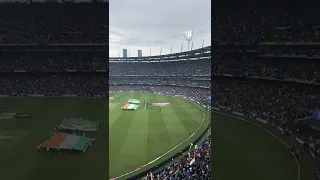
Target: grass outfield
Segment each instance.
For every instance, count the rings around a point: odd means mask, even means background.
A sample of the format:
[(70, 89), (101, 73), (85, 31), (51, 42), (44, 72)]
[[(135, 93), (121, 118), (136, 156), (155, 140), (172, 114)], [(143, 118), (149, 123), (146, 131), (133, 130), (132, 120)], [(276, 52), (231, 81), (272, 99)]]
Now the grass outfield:
[[(1, 108), (11, 109), (15, 112), (29, 112), (33, 114), (32, 118), (22, 119), (14, 119), (0, 120), (0, 179), (17, 180), (27, 180), (44, 179), (48, 180), (67, 179), (85, 180), (90, 179), (109, 179), (107, 172), (109, 165), (107, 152), (108, 138), (108, 119), (106, 118), (108, 105), (105, 100), (93, 99), (54, 99), (26, 98), (22, 99), (1, 99)], [(138, 93), (115, 93), (113, 97), (121, 97), (110, 101), (110, 153), (110, 173), (111, 177), (133, 170), (149, 162), (170, 149), (189, 136), (199, 125), (203, 115), (199, 107), (190, 102), (178, 98)], [(212, 124), (213, 176), (215, 180), (256, 180), (297, 180), (298, 170), (296, 162), (291, 156), (289, 151), (280, 141), (254, 125), (227, 116), (214, 114)], [(86, 119), (101, 120), (99, 131), (87, 135), (96, 137), (96, 141), (87, 153), (78, 155), (49, 155), (37, 152), (37, 145), (43, 140), (48, 138), (49, 134), (61, 121), (65, 116), (81, 116)], [(161, 113), (159, 108), (144, 110), (141, 105), (137, 111), (124, 112), (119, 109), (128, 98), (147, 99), (153, 102), (167, 102), (172, 103), (172, 107), (163, 107)], [(301, 171), (301, 180), (312, 180), (317, 166), (308, 153), (304, 155), (300, 163)], [(171, 153), (179, 152), (182, 147)], [(185, 143), (184, 147), (189, 145), (190, 141)], [(272, 132), (271, 128), (265, 127)], [(165, 160), (161, 158), (158, 162)]]
[[(83, 99), (62, 99), (19, 98), (15, 99), (1, 99), (1, 108), (10, 109), (15, 112), (29, 112), (33, 114), (31, 118), (23, 119), (12, 119), (0, 120), (0, 179), (7, 180), (33, 180), (44, 179), (48, 180), (67, 179), (83, 180), (94, 179), (108, 179), (107, 171), (108, 167), (108, 151), (107, 147), (108, 143), (108, 125), (107, 112), (108, 104), (106, 100), (92, 99), (93, 100)], [(37, 151), (37, 145), (42, 141), (50, 136), (50, 132), (59, 124), (63, 118), (68, 116), (83, 117), (86, 119), (95, 121), (100, 120), (100, 126), (97, 132), (91, 133), (87, 133), (88, 136), (96, 137), (97, 141), (93, 145), (86, 154), (68, 155), (49, 155)]]
[[(215, 114), (212, 117), (212, 134), (213, 175), (213, 179), (218, 180), (231, 180), (235, 179), (240, 180), (298, 180), (298, 166), (295, 160), (291, 155), (290, 151), (283, 143), (260, 128), (254, 125), (245, 122), (235, 118), (219, 114)], [(300, 163), (301, 171), (301, 180), (311, 180), (315, 178), (316, 166), (315, 162), (308, 153), (305, 152)], [(280, 136), (279, 132), (272, 128), (261, 124), (257, 124), (277, 135)], [(289, 139), (284, 142), (290, 143)]]
[[(136, 93), (112, 93), (109, 95), (116, 98), (110, 101), (110, 117), (109, 115), (110, 123), (110, 141), (109, 148), (110, 164), (109, 168), (110, 178), (116, 177), (134, 170), (152, 161), (183, 141), (196, 131), (196, 130), (202, 123), (204, 115), (202, 110), (199, 106), (192, 102), (175, 97), (150, 94)], [(206, 122), (196, 135), (189, 141), (188, 141), (175, 150), (170, 153), (166, 156), (140, 170), (140, 172), (158, 164), (159, 163), (184, 148), (190, 145), (191, 141), (198, 137), (208, 125), (208, 121), (205, 121)], [(135, 111), (124, 111), (120, 110), (127, 100), (132, 98), (140, 100), (142, 105)], [(153, 107), (150, 109), (144, 109), (143, 104), (143, 100), (148, 100), (150, 104), (158, 102), (163, 103), (171, 103), (171, 106), (167, 107), (158, 107)], [(207, 120), (209, 118), (208, 113), (206, 113)], [(129, 175), (122, 179), (130, 177)], [(134, 172), (131, 176), (135, 174)]]

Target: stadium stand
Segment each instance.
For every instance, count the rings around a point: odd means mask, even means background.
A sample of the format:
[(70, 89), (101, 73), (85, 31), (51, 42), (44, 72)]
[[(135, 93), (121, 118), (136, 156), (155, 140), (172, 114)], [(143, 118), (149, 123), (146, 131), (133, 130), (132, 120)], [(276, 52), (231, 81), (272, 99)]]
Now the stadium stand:
[(54, 72), (78, 71), (85, 72), (89, 71), (92, 72), (102, 70), (106, 71), (108, 67), (107, 66), (107, 56), (105, 52), (87, 51), (59, 51), (55, 50), (53, 51), (27, 51), (16, 51), (2, 52), (2, 56), (0, 58), (0, 68), (1, 72), (19, 72), (23, 71)]
[(0, 49), (1, 53), (0, 60), (1, 86), (1, 94), (9, 95), (46, 94), (50, 96), (60, 94), (77, 94), (83, 96), (106, 95), (108, 87), (107, 82), (107, 45), (108, 41), (107, 34), (108, 30), (107, 23), (103, 18), (108, 16), (108, 12), (104, 11), (107, 7), (107, 3), (99, 2), (94, 3), (84, 2), (79, 3), (39, 2), (31, 3), (0, 3), (0, 35)]
[(147, 180), (158, 179), (170, 179), (168, 178), (177, 179), (211, 179), (211, 135), (209, 135), (208, 138), (188, 154), (183, 154), (181, 158), (176, 162), (172, 164), (167, 167), (157, 171), (153, 173), (148, 173), (146, 178)]
[(108, 81), (106, 76), (99, 75), (72, 75), (68, 74), (64, 75), (58, 74), (60, 75), (54, 74), (55, 75), (40, 76), (42, 77), (36, 76), (16, 75), (4, 76), (0, 78), (1, 83), (2, 87), (0, 94), (16, 95), (21, 94), (52, 94), (50, 95), (59, 94), (77, 94), (85, 96), (94, 95), (98, 95), (107, 94), (106, 90), (108, 89)]
[[(98, 20), (90, 21), (105, 13), (92, 8), (86, 4), (86, 17), (81, 13), (82, 5), (71, 14), (68, 10), (68, 5), (55, 5), (48, 8), (42, 4), (19, 5), (5, 4), (0, 4), (0, 41), (1, 45), (0, 68), (1, 73), (0, 82), (1, 87), (0, 94), (12, 95), (39, 94), (78, 94), (82, 96), (91, 96), (97, 94), (106, 96), (110, 84), (110, 91), (160, 92), (175, 95), (181, 95), (202, 101), (212, 94), (214, 107), (223, 107), (240, 113), (249, 118), (253, 116), (263, 119), (283, 129), (288, 129), (289, 134), (297, 133), (294, 129), (290, 129), (295, 123), (297, 119), (307, 118), (312, 115), (313, 108), (320, 106), (319, 86), (320, 82), (319, 66), (319, 10), (315, 4), (307, 3), (289, 3), (278, 2), (270, 8), (263, 3), (259, 2), (249, 6), (240, 2), (236, 5), (237, 11), (230, 9), (229, 4), (223, 4), (217, 9), (213, 9), (214, 14), (213, 27), (213, 40), (214, 44), (213, 59), (171, 61), (167, 60), (150, 63), (125, 63), (116, 58), (114, 63), (106, 64), (106, 56), (103, 52), (99, 55), (90, 50), (99, 48), (104, 49), (107, 42), (106, 32), (107, 26)], [(209, 179), (211, 170), (210, 161), (210, 156), (197, 156), (211, 154), (210, 147), (211, 138), (199, 145), (197, 150), (191, 151), (191, 157), (185, 154), (176, 162), (164, 168), (147, 173), (146, 178), (173, 179)], [(49, 16), (38, 15), (45, 13), (49, 14), (56, 10), (62, 13), (49, 20), (42, 19)], [(315, 138), (309, 144), (315, 144), (311, 151), (316, 155), (320, 153), (318, 143)], [(68, 47), (64, 44), (54, 45), (49, 43), (83, 43), (87, 45)], [(10, 15), (19, 11), (29, 14), (21, 19)], [(193, 161), (192, 157), (196, 157), (194, 169), (190, 170), (187, 162)], [(74, 21), (74, 16), (83, 16), (83, 21)], [(108, 65), (109, 69), (110, 81), (107, 80)], [(13, 48), (7, 44), (25, 44), (17, 45)], [(34, 48), (32, 44), (41, 44)], [(70, 49), (62, 52), (58, 49)], [(305, 141), (302, 136), (298, 137)], [(211, 62), (213, 68), (211, 72)]]
[[(187, 97), (195, 100), (210, 107), (210, 103), (207, 98), (211, 95), (211, 55), (204, 52), (211, 51), (211, 47), (206, 47), (198, 50), (155, 57), (133, 58), (111, 58), (109, 64), (109, 87), (110, 92), (135, 92), (158, 93), (169, 95)], [(191, 154), (184, 153), (179, 156), (178, 160), (173, 163), (169, 161), (169, 165), (164, 167), (157, 167), (150, 170), (133, 178), (137, 178), (142, 176), (146, 179), (211, 179), (211, 139), (207, 138), (202, 143), (198, 145), (197, 149), (192, 149)], [(184, 57), (189, 57), (184, 59), (179, 58), (180, 55)]]
[(319, 36), (319, 25), (317, 24), (319, 19), (319, 7), (316, 1), (308, 1), (308, 3), (303, 3), (284, 1), (273, 1), (262, 3), (249, 0), (245, 2), (240, 2), (232, 1), (232, 6), (230, 6), (230, 2), (223, 1), (219, 1), (213, 7), (214, 16), (212, 21), (213, 33), (213, 42), (218, 43), (235, 42), (244, 44), (244, 43), (248, 44), (262, 42), (316, 42), (316, 43), (320, 41)]
[[(13, 97), (22, 96), (44, 96), (48, 97), (57, 96), (82, 96), (91, 97), (95, 96), (106, 97), (108, 88), (107, 77), (107, 72), (108, 66), (107, 62), (108, 28), (108, 23), (105, 19), (108, 15), (108, 3), (100, 2), (91, 2), (87, 1), (77, 3), (69, 2), (46, 1), (42, 2), (6, 2), (0, 1), (0, 39), (0, 96), (5, 97), (9, 96)], [(85, 152), (93, 140), (84, 136), (80, 136), (70, 135), (71, 131), (64, 133), (55, 130), (52, 136), (37, 147), (39, 151), (43, 149), (49, 153), (50, 149), (69, 149), (69, 145), (74, 150)]]
[[(1, 53), (0, 60), (0, 95), (18, 96), (39, 95), (49, 96), (73, 95), (91, 97), (97, 95), (106, 97), (110, 86), (110, 91), (129, 91), (160, 92), (172, 95), (179, 95), (188, 97), (204, 103), (208, 103), (207, 97), (210, 96), (210, 89), (211, 61), (207, 58), (199, 60), (182, 59), (176, 62), (176, 58), (163, 59), (159, 62), (147, 63), (123, 63), (120, 59), (116, 59), (114, 63), (107, 64), (107, 24), (100, 18), (104, 16), (104, 7), (99, 4), (80, 3), (75, 6), (66, 3), (62, 4), (56, 3), (38, 3), (22, 4), (0, 3), (0, 10), (0, 49)], [(205, 172), (203, 177), (210, 177), (210, 140), (208, 139), (194, 151), (190, 157), (182, 156), (179, 163), (187, 168), (185, 157), (189, 162), (194, 161), (193, 169), (198, 172)], [(70, 135), (59, 135), (51, 137), (43, 148), (65, 148), (71, 144), (73, 149), (81, 151), (86, 148), (88, 140)], [(210, 50), (211, 46), (185, 53), (197, 58), (196, 52), (201, 54)], [(193, 177), (190, 170), (186, 172), (182, 171), (176, 176)], [(164, 170), (156, 169), (155, 176), (168, 176)], [(12, 12), (20, 12), (24, 16), (14, 16)], [(173, 171), (177, 169), (177, 164), (170, 165)], [(205, 154), (207, 158), (199, 158), (199, 154)], [(54, 12), (60, 12), (55, 16), (48, 16)], [(178, 77), (173, 79), (165, 77), (173, 75)], [(143, 59), (151, 62), (153, 57)], [(108, 82), (108, 71), (111, 78)], [(169, 55), (175, 57), (181, 54)], [(141, 75), (147, 76), (144, 78), (138, 77)], [(142, 176), (147, 175), (143, 172)]]
[[(41, 3), (32, 2), (34, 3), (1, 3), (0, 8), (0, 35), (0, 43), (5, 44), (36, 44), (59, 43), (106, 43), (108, 35), (108, 25), (106, 21), (100, 19), (109, 14), (105, 10), (106, 6), (95, 3), (59, 3), (57, 2)], [(20, 15), (16, 15), (18, 11)]]
[[(41, 72), (42, 76), (40, 77), (31, 72), (19, 73), (17, 72), (12, 74), (8, 72), (0, 78), (0, 83), (2, 87), (0, 94), (6, 94), (14, 96), (23, 96), (27, 94), (44, 94), (48, 96), (55, 96), (63, 94), (76, 94), (80, 96), (93, 96), (97, 94), (105, 96), (107, 95), (105, 90), (109, 88), (110, 91), (130, 91), (154, 93), (158, 92), (170, 95), (178, 95), (188, 97), (204, 103), (209, 104), (207, 98), (211, 95), (210, 86), (211, 88), (210, 78), (210, 74), (206, 76), (191, 76), (190, 72), (181, 70), (178, 77), (174, 78), (163, 77), (165, 69), (173, 64), (166, 62), (162, 62), (163, 69), (158, 69), (154, 72), (147, 70), (149, 66), (147, 63), (138, 63), (136, 72), (142, 72), (146, 69), (149, 75), (142, 79), (140, 76), (126, 77), (131, 74), (126, 71), (132, 66), (128, 64), (115, 63), (113, 67), (118, 70), (117, 76), (111, 76), (109, 81), (104, 74), (97, 74), (90, 72), (84, 72), (70, 73), (72, 72), (49, 73)], [(180, 165), (176, 163), (170, 166), (171, 170), (165, 169), (158, 169), (152, 174), (156, 177), (169, 177), (168, 173), (172, 170), (176, 171), (179, 166), (183, 166), (188, 167), (188, 163), (194, 161), (192, 166), (198, 175), (201, 171), (204, 177), (210, 177), (211, 172), (210, 153), (210, 141), (209, 139), (199, 145), (197, 150), (192, 151), (192, 156), (188, 157), (184, 154), (179, 161)], [(176, 66), (177, 69), (185, 65), (195, 64), (199, 63), (199, 68), (194, 72), (210, 72), (210, 60), (206, 60), (206, 62), (202, 61), (188, 62), (178, 62)], [(180, 176), (185, 178), (190, 177), (194, 177), (189, 170), (185, 172), (182, 170), (175, 176)], [(200, 158), (194, 154), (206, 154), (206, 158)], [(172, 68), (172, 72), (178, 72), (176, 69)], [(157, 74), (160, 76), (153, 76), (152, 72)], [(205, 62), (208, 66), (202, 66)], [(124, 76), (122, 72), (127, 72)]]
[[(219, 75), (228, 74), (233, 76), (246, 77), (272, 78), (274, 79), (310, 83), (320, 83), (320, 78), (319, 74), (320, 64), (318, 60), (319, 56), (311, 55), (313, 56), (306, 56), (307, 53), (303, 52), (304, 49), (300, 49), (300, 52), (297, 50), (291, 53), (282, 53), (276, 52), (272, 49), (267, 49), (265, 48), (263, 52), (258, 49), (258, 55), (256, 56), (248, 54), (244, 55), (239, 53), (240, 54), (231, 54), (224, 56), (217, 57), (213, 63), (213, 75)], [(318, 48), (314, 49), (318, 51)]]
[(316, 93), (319, 89), (319, 87), (312, 87), (307, 88), (305, 87), (301, 88), (300, 84), (285, 84), (282, 82), (275, 82), (271, 81), (267, 82), (254, 79), (242, 79), (222, 78), (220, 77), (213, 80), (214, 87), (212, 85), (213, 92), (212, 96), (214, 97), (213, 106), (218, 107), (220, 106), (229, 107), (235, 111), (247, 114), (253, 113), (260, 118), (274, 121), (278, 120), (289, 123), (295, 120), (310, 116), (312, 113), (312, 109), (318, 105), (320, 99), (312, 96), (312, 92)]
[(130, 66), (127, 65), (129, 64), (123, 63), (111, 63), (109, 67), (110, 75), (110, 76), (133, 75), (157, 76), (168, 76), (166, 75), (175, 76), (180, 76), (203, 75), (210, 75), (211, 73), (211, 68), (210, 61), (206, 60), (201, 60), (197, 61), (175, 62), (160, 63), (162, 62), (147, 63), (143, 63), (141, 67), (141, 63), (135, 64), (130, 64)]
[[(312, 111), (320, 105), (319, 87), (320, 81), (319, 71), (320, 67), (319, 56), (319, 6), (317, 2), (309, 1), (303, 4), (295, 2), (283, 1), (257, 2), (251, 1), (239, 2), (233, 1), (231, 7), (229, 2), (217, 2), (213, 7), (213, 43), (214, 49), (212, 63), (212, 103), (214, 110), (218, 110), (249, 119), (260, 120), (272, 125), (290, 137), (295, 139), (293, 143), (297, 145), (299, 150), (304, 145), (310, 146), (307, 151), (316, 159), (319, 154), (319, 142), (316, 137), (319, 137), (318, 127), (311, 127)], [(309, 128), (301, 128), (304, 123)]]

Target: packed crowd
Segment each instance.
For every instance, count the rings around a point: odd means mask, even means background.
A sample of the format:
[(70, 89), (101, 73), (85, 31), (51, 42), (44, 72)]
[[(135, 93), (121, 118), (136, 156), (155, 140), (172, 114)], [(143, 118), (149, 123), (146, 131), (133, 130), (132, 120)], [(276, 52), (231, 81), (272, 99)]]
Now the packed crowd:
[(179, 160), (173, 163), (168, 166), (153, 173), (148, 173), (146, 179), (149, 180), (158, 179), (163, 180), (167, 179), (182, 180), (191, 180), (198, 179), (200, 180), (211, 179), (211, 134), (207, 139), (198, 146), (196, 146), (188, 153), (184, 153)]
[(107, 58), (107, 54), (104, 52), (86, 51), (60, 52), (56, 52), (46, 51), (40, 52), (36, 51), (36, 52), (30, 51), (32, 52), (6, 52), (1, 54), (0, 61), (0, 72), (29, 71), (54, 72), (61, 72), (69, 70), (85, 71), (106, 70), (108, 69)]
[(139, 75), (152, 76), (157, 75), (166, 76), (170, 75), (171, 76), (180, 76), (203, 75), (211, 75), (211, 60), (205, 59), (207, 60), (187, 61), (180, 61), (161, 63), (109, 63), (109, 73), (111, 76), (128, 75)]
[(300, 86), (296, 84), (285, 84), (281, 82), (273, 81), (263, 81), (244, 79), (217, 78), (213, 80), (212, 93), (212, 99), (213, 97), (212, 106), (219, 107), (229, 108), (233, 111), (239, 112), (248, 115), (254, 114), (262, 119), (277, 121), (282, 123), (285, 122), (291, 122), (298, 119), (310, 116), (312, 115), (312, 110), (320, 104), (320, 98), (319, 93), (320, 87), (316, 86)]
[(108, 16), (108, 8), (107, 3), (78, 3), (74, 4), (51, 2), (53, 3), (33, 3), (29, 4), (25, 3), (0, 3), (0, 44), (29, 43), (38, 43), (42, 44), (51, 43), (107, 43), (108, 37), (108, 20), (104, 19)]
[(251, 1), (249, 4), (241, 1), (233, 1), (231, 7), (229, 1), (221, 2), (220, 0), (219, 4), (214, 5), (213, 8), (214, 15), (212, 23), (213, 31), (213, 41), (217, 43), (232, 42), (250, 43), (263, 41), (268, 42), (272, 41), (275, 42), (320, 42), (320, 28), (318, 25), (320, 12), (319, 7), (316, 1), (305, 3), (282, 1), (263, 2)]
[(150, 76), (157, 75), (164, 76), (173, 75), (180, 76), (203, 75), (211, 76), (211, 60), (186, 61), (159, 63), (107, 63), (108, 58), (105, 52), (88, 51), (58, 52), (46, 51), (40, 52), (36, 51), (34, 52), (3, 52), (0, 58), (0, 72), (29, 71), (54, 72), (62, 72), (67, 70), (88, 71), (105, 70), (105, 71), (109, 70), (109, 75), (113, 76), (134, 75), (143, 75)]
[(150, 78), (145, 77), (147, 78), (109, 78), (109, 84), (112, 85), (121, 85), (133, 83), (136, 84), (140, 84), (159, 85), (170, 85), (181, 86), (200, 87), (205, 87), (209, 88), (211, 87), (211, 83), (210, 79), (206, 80), (201, 80), (190, 78)]
[[(102, 70), (107, 71), (109, 65), (109, 76), (135, 75), (156, 76), (182, 76), (203, 75), (210, 76), (211, 72), (211, 61), (206, 60), (183, 62), (151, 63), (106, 63), (107, 56), (103, 54), (94, 54), (86, 52), (68, 53), (51, 53), (49, 55), (44, 53), (21, 53), (11, 54), (6, 53), (0, 57), (0, 72), (28, 71), (59, 72), (71, 70), (84, 71), (95, 71)], [(270, 78), (282, 80), (286, 80), (307, 81), (311, 83), (320, 83), (320, 64), (317, 59), (293, 58), (287, 58), (275, 57), (271, 58), (263, 57), (258, 57), (250, 55), (245, 56), (233, 55), (217, 57), (212, 60), (213, 66), (212, 74), (217, 75), (227, 75), (263, 78)]]
[[(50, 93), (55, 94), (79, 94), (100, 95), (105, 94), (109, 91), (122, 91), (126, 92), (131, 91), (135, 91), (155, 93), (164, 93), (168, 95), (178, 95), (191, 98), (200, 101), (209, 97), (211, 93), (209, 87), (203, 88), (196, 88), (203, 85), (208, 87), (211, 81), (202, 82), (182, 79), (170, 80), (171, 84), (167, 83), (160, 86), (157, 84), (161, 81), (155, 81), (148, 79), (144, 81), (132, 79), (131, 82), (128, 78), (124, 80), (120, 79), (114, 79), (109, 82), (107, 77), (102, 75), (85, 75), (81, 74), (77, 75), (64, 74), (42, 75), (43, 76), (33, 75), (19, 75), (5, 75), (0, 77), (0, 86), (4, 88), (0, 88), (0, 94), (5, 94), (7, 95), (20, 93), (23, 94), (46, 94)], [(151, 84), (139, 85), (142, 82), (147, 82)], [(191, 86), (195, 87), (180, 87), (180, 85)], [(163, 83), (166, 80), (162, 79)], [(132, 84), (134, 85), (127, 85)]]
[(1, 76), (0, 79), (0, 94), (6, 95), (21, 94), (81, 94), (90, 96), (93, 95), (104, 95), (108, 93), (108, 81), (107, 77), (101, 76), (90, 75), (82, 76), (54, 75), (40, 76), (24, 76), (18, 75), (16, 76)]
[(307, 81), (311, 83), (320, 83), (320, 64), (319, 59), (294, 58), (272, 57), (272, 58), (249, 55), (246, 56), (242, 54), (240, 55), (231, 55), (220, 57), (216, 57), (213, 61), (213, 73), (217, 75), (229, 74), (235, 76), (240, 76), (264, 78), (270, 78), (282, 80), (300, 80)]
[(284, 55), (290, 56), (295, 58), (299, 57), (310, 58), (319, 58), (320, 54), (319, 47), (317, 46), (265, 46), (259, 45), (256, 47), (256, 51), (261, 55), (275, 55), (279, 56)]
[(119, 85), (115, 86), (110, 84), (109, 89), (112, 92), (128, 92), (132, 91), (139, 92), (156, 93), (160, 93), (168, 95), (176, 95), (191, 98), (200, 102), (206, 99), (211, 95), (211, 91), (210, 89), (196, 88), (185, 87), (169, 86), (155, 86), (157, 85), (152, 86), (144, 85), (145, 86), (137, 85)]

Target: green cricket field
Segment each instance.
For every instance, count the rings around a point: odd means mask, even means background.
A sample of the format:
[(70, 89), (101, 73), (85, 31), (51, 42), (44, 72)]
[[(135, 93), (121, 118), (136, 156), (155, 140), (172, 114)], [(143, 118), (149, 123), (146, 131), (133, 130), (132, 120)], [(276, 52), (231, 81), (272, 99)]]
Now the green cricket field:
[[(196, 103), (176, 97), (152, 94), (134, 93), (111, 93), (109, 96), (114, 98), (109, 101), (109, 112), (110, 142), (109, 146), (110, 168), (109, 167), (110, 178), (115, 178), (128, 173), (128, 175), (122, 178), (125, 179), (150, 168), (169, 158), (191, 144), (208, 127), (209, 121), (209, 113), (205, 111)], [(136, 99), (141, 101), (140, 105), (137, 110), (129, 110), (125, 111), (120, 109), (130, 99)], [(170, 106), (159, 107), (150, 105), (153, 103), (170, 103)], [(144, 109), (144, 102), (146, 99), (149, 103), (150, 109)], [(171, 150), (171, 153), (166, 153)], [(189, 138), (192, 134), (193, 136)]]
[[(174, 97), (137, 93), (113, 93), (114, 99), (110, 99), (109, 103), (104, 99), (60, 98), (2, 98), (0, 102), (0, 108), (5, 111), (0, 116), (0, 179), (23, 180), (46, 179), (46, 180), (67, 179), (83, 180), (88, 179), (108, 179), (120, 176), (134, 170), (141, 169), (119, 179), (125, 179), (156, 165), (186, 147), (202, 133), (203, 127), (208, 126), (208, 113), (204, 114), (198, 105), (189, 101)], [(96, 138), (96, 140), (86, 153), (80, 154), (64, 154), (58, 155), (54, 153), (49, 154), (37, 151), (37, 145), (50, 137), (50, 133), (60, 124), (65, 117), (82, 117), (87, 120), (100, 121), (99, 129), (95, 132), (86, 133), (87, 136)], [(140, 105), (136, 111), (124, 111), (120, 108), (131, 98), (142, 100)], [(170, 106), (164, 107), (154, 107), (143, 109), (143, 99), (155, 103), (170, 103)], [(30, 118), (1, 118), (10, 113), (32, 113)], [(163, 156), (169, 150), (173, 151)], [(182, 144), (172, 150), (176, 145)], [(200, 128), (201, 122), (205, 122)], [(189, 138), (197, 130), (195, 135)], [(162, 157), (155, 161), (160, 155)]]
[[(0, 179), (7, 180), (31, 180), (44, 179), (48, 180), (67, 179), (85, 180), (86, 179), (109, 179), (106, 171), (108, 168), (108, 120), (107, 116), (108, 110), (108, 104), (106, 100), (99, 99), (57, 98), (4, 98), (0, 100), (1, 109), (17, 113), (32, 113), (32, 117), (26, 118), (18, 118), (0, 119)], [(96, 142), (89, 149), (87, 153), (79, 154), (64, 154), (58, 155), (54, 153), (49, 155), (44, 152), (38, 152), (37, 147), (42, 141), (50, 138), (50, 132), (60, 124), (65, 117), (82, 117), (89, 120), (96, 121), (100, 121), (100, 126), (97, 132), (90, 133), (86, 133), (87, 136), (97, 138)]]
[[(6, 112), (0, 116), (0, 179), (13, 180), (27, 180), (44, 179), (48, 180), (67, 179), (85, 180), (90, 179), (108, 179), (123, 176), (118, 179), (126, 179), (152, 167), (167, 159), (187, 147), (202, 133), (209, 123), (209, 112), (203, 113), (201, 107), (190, 101), (174, 97), (151, 94), (135, 93), (111, 93), (109, 100), (103, 99), (61, 98), (0, 98), (0, 108)], [(266, 180), (300, 180), (306, 180), (313, 179), (316, 168), (316, 164), (309, 154), (305, 153), (299, 163), (292, 157), (288, 148), (284, 143), (290, 144), (289, 140), (281, 141), (274, 136), (280, 136), (279, 132), (267, 126), (260, 124), (254, 125), (236, 118), (214, 113), (212, 117), (212, 144), (213, 180), (253, 180), (257, 179)], [(87, 136), (97, 138), (85, 154), (49, 154), (37, 151), (37, 145), (42, 141), (48, 138), (55, 127), (59, 125), (64, 117), (82, 117), (87, 120), (100, 121), (99, 129), (95, 132), (86, 133)], [(120, 110), (129, 99), (137, 99), (142, 101), (136, 110)], [(143, 101), (147, 99), (149, 103), (170, 103), (170, 106), (158, 107), (154, 106), (144, 110)], [(13, 113), (32, 113), (32, 117), (26, 118), (6, 117)], [(195, 132), (193, 138), (188, 138)], [(275, 135), (270, 135), (267, 130)]]
[(297, 161), (291, 154), (289, 147), (292, 143), (290, 139), (286, 138), (282, 139), (280, 131), (268, 125), (260, 123), (257, 121), (251, 123), (243, 119), (239, 119), (231, 116), (227, 116), (222, 114), (214, 113), (212, 117), (212, 144), (213, 180), (230, 180), (234, 179), (241, 180), (253, 180), (257, 179), (262, 180), (310, 180), (314, 179), (317, 168), (316, 161), (312, 159), (310, 153), (304, 152), (300, 161)]

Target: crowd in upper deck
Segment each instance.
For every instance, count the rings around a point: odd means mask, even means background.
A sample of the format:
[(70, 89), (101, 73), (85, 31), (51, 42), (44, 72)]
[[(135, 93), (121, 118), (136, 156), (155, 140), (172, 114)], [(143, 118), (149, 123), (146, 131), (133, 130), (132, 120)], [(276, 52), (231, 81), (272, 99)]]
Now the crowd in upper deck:
[(62, 43), (108, 43), (108, 20), (104, 18), (108, 17), (107, 4), (81, 3), (72, 4), (64, 3), (64, 4), (53, 2), (51, 3), (34, 3), (30, 4), (24, 3), (0, 3), (0, 44), (39, 44)]
[(248, 3), (240, 1), (238, 2), (233, 2), (231, 7), (229, 3), (225, 2), (218, 5), (213, 6), (213, 19), (212, 23), (213, 31), (213, 39), (214, 43), (237, 42), (245, 43), (266, 42), (320, 42), (320, 29), (319, 22), (320, 12), (319, 7), (316, 1), (306, 3), (282, 1), (265, 2), (255, 1)]

